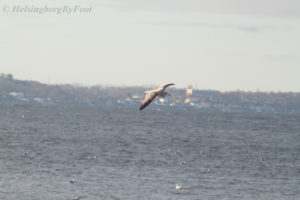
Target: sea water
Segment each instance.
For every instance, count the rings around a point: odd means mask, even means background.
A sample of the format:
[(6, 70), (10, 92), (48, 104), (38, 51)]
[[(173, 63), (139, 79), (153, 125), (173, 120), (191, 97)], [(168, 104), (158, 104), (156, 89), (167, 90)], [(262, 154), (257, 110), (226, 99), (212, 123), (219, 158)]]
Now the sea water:
[[(204, 199), (214, 200), (225, 199), (231, 200), (252, 199), (272, 200), (277, 199), (300, 199), (300, 116), (268, 113), (223, 112), (151, 106), (140, 112), (138, 107), (90, 106), (40, 105), (0, 104), (0, 200), (71, 199), (78, 197), (82, 199), (126, 199), (130, 200), (153, 199), (157, 200), (170, 199)], [(183, 186), (176, 190), (176, 185)]]

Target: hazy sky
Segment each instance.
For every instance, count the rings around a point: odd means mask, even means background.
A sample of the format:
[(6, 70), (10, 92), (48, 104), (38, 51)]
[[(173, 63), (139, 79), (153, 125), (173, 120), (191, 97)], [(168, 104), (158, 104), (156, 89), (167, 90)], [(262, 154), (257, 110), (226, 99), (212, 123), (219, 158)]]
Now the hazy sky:
[[(300, 91), (300, 0), (294, 0), (153, 0), (149, 1), (133, 0), (35, 0), (0, 0), (0, 73), (12, 73), (17, 79), (36, 80), (50, 84), (63, 83), (73, 83), (87, 85), (101, 84), (106, 85), (155, 85), (168, 82), (174, 82), (177, 87), (185, 87), (189, 85), (201, 89), (215, 89), (225, 91), (233, 90), (290, 91)], [(69, 13), (60, 9), (73, 8)], [(85, 12), (78, 8), (86, 8)]]

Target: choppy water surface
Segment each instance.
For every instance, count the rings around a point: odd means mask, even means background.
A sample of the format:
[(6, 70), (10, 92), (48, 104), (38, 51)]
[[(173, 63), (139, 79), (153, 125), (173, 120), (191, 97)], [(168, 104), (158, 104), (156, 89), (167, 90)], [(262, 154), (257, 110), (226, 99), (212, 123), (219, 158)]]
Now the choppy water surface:
[[(77, 196), (87, 199), (209, 199), (262, 199), (266, 200), (281, 199), (300, 199), (300, 116), (256, 113), (236, 113), (204, 112), (200, 110), (189, 110), (165, 108), (158, 110), (152, 106), (139, 113), (138, 108), (128, 107), (49, 106), (33, 105), (10, 105), (2, 104), (0, 110), (0, 200), (29, 199), (73, 199)], [(183, 189), (175, 190), (175, 184), (183, 185)], [(70, 182), (74, 177), (75, 183)]]

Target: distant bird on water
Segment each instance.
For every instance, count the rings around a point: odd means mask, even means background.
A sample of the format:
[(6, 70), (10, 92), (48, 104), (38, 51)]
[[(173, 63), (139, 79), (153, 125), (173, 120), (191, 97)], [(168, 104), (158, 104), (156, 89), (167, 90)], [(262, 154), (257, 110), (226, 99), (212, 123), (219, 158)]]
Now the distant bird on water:
[(72, 180), (69, 180), (69, 183), (74, 184), (75, 183), (75, 179), (73, 177)]
[(144, 92), (145, 96), (146, 95), (144, 100), (140, 106), (140, 111), (144, 109), (147, 106), (157, 97), (164, 97), (168, 95), (171, 95), (164, 90), (169, 86), (174, 85), (176, 84), (170, 83), (168, 84), (159, 85), (156, 89), (147, 91)]
[(184, 187), (182, 185), (176, 184), (175, 187), (176, 190), (182, 189)]

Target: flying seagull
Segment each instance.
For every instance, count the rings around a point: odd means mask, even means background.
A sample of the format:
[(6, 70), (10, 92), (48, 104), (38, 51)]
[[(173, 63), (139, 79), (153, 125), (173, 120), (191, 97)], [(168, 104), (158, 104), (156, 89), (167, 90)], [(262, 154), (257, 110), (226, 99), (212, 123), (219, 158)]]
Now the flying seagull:
[(156, 89), (147, 91), (144, 92), (145, 96), (146, 94), (145, 98), (140, 107), (140, 111), (144, 109), (147, 106), (157, 97), (164, 97), (168, 95), (171, 95), (164, 90), (169, 86), (174, 85), (176, 84), (170, 83), (168, 84), (159, 85)]

